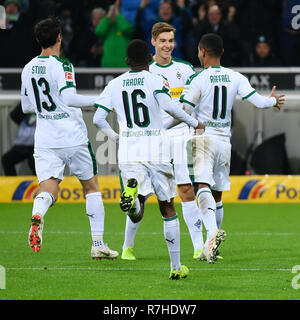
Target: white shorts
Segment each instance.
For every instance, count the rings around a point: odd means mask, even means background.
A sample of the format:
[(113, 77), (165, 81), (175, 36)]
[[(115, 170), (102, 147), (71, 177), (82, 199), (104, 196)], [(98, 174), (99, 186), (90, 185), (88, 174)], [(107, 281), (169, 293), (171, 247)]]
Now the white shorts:
[(230, 190), (230, 178), (229, 180), (230, 169), (231, 147), (230, 138), (219, 136), (205, 135), (203, 136), (198, 136), (191, 139), (187, 144), (187, 153), (193, 157), (188, 157), (188, 165), (193, 182), (208, 184), (213, 190), (222, 191)]
[(73, 147), (61, 148), (34, 148), (34, 154), (36, 173), (39, 183), (52, 177), (57, 178), (61, 181), (63, 179), (63, 175), (66, 164), (70, 171), (70, 175), (74, 175), (78, 177), (79, 180), (88, 180), (97, 174), (97, 164), (96, 159), (91, 147), (90, 143), (86, 144)]
[[(174, 168), (174, 172), (175, 180), (177, 185), (186, 184), (192, 184), (189, 174), (189, 171), (187, 165), (187, 161), (186, 142), (190, 136), (189, 128), (185, 130), (181, 130), (180, 134), (174, 134), (174, 135), (169, 133), (171, 150), (171, 154), (172, 163)], [(175, 130), (172, 131), (175, 132)]]
[(156, 164), (148, 162), (135, 162), (137, 163), (123, 164), (119, 164), (120, 172), (120, 181), (122, 190), (124, 190), (128, 180), (131, 178), (135, 178), (138, 182), (138, 194), (143, 196), (147, 198), (156, 193), (158, 200), (163, 201), (169, 201), (177, 195), (176, 183), (174, 178), (172, 165), (167, 163), (165, 164)]

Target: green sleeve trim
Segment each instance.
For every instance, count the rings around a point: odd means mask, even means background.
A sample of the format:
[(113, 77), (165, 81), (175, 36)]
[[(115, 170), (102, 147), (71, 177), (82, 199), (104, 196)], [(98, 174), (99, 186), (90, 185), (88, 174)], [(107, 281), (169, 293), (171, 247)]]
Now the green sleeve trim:
[(94, 104), (94, 107), (99, 108), (101, 108), (108, 112), (108, 113), (112, 111), (106, 107), (102, 105), (96, 104)]
[(68, 88), (73, 88), (71, 87), (76, 88), (76, 87), (73, 83), (69, 83), (71, 84), (68, 84), (60, 89), (59, 92), (60, 93), (64, 90)]
[(241, 99), (244, 100), (249, 98), (249, 97), (255, 93), (256, 93), (256, 90), (254, 90), (246, 96)]
[(222, 209), (223, 207), (223, 205), (216, 207), (216, 209)]
[(182, 95), (179, 100), (180, 102), (189, 104), (190, 105), (193, 107), (195, 107), (195, 103), (194, 105), (193, 103), (188, 101), (184, 99), (184, 95)]
[(162, 90), (156, 90), (153, 92), (158, 93), (164, 93), (167, 94), (171, 99), (171, 96), (168, 91), (169, 90), (164, 87)]

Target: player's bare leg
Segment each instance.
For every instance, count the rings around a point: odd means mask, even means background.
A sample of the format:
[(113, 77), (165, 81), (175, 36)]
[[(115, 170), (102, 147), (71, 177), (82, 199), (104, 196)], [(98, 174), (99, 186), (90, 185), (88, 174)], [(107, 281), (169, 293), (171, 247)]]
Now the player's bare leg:
[(137, 218), (133, 219), (132, 215), (131, 218), (127, 213), (126, 220), (125, 233), (123, 246), (122, 248), (122, 252), (121, 259), (126, 260), (136, 260), (136, 257), (134, 253), (134, 241), (138, 228), (143, 217), (144, 211), (145, 201), (145, 197), (139, 195), (136, 201), (139, 201), (139, 205), (140, 209), (139, 208), (139, 212), (135, 205), (131, 210), (136, 210)]
[(99, 190), (97, 175), (88, 180), (80, 180), (85, 192), (86, 198), (86, 212), (90, 222), (92, 241), (91, 255), (93, 259), (113, 259), (118, 256), (118, 252), (110, 249), (104, 242), (103, 240), (105, 211), (102, 199), (101, 193)]
[(29, 245), (34, 252), (39, 252), (42, 246), (42, 237), (44, 222), (44, 217), (49, 207), (53, 205), (57, 198), (58, 194), (58, 179), (52, 178), (45, 180), (40, 183), (40, 191), (34, 200), (32, 212), (31, 224), (28, 239)]

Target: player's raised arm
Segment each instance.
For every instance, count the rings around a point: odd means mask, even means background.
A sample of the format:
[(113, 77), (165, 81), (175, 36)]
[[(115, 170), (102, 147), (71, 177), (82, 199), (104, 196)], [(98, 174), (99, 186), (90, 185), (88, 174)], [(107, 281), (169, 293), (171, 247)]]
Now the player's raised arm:
[(280, 109), (280, 107), (284, 102), (284, 95), (275, 95), (276, 87), (277, 86), (273, 86), (270, 96), (268, 97), (263, 96), (256, 92), (256, 91), (250, 84), (247, 78), (239, 73), (239, 84), (238, 93), (242, 98), (242, 100), (247, 100), (257, 107), (258, 108), (266, 108), (275, 107), (279, 109)]

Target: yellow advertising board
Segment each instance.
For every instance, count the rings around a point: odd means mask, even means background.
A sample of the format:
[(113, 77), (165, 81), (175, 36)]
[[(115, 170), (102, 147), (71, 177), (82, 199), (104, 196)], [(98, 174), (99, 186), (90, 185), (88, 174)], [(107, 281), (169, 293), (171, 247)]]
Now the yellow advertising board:
[[(294, 175), (262, 175), (258, 176), (231, 176), (231, 190), (223, 193), (223, 203), (300, 203), (300, 176)], [(10, 203), (27, 202), (33, 202), (33, 196), (40, 190), (36, 176), (23, 176), (21, 177), (0, 177), (0, 202)], [(85, 201), (85, 199), (81, 185), (76, 177), (65, 177), (59, 186), (59, 194), (57, 203), (80, 203)], [(118, 176), (99, 176), (98, 180), (104, 203), (118, 203), (120, 198), (121, 190), (120, 184)], [(152, 196), (147, 202), (156, 202), (156, 197)], [(179, 197), (177, 196), (174, 202), (180, 202)]]

